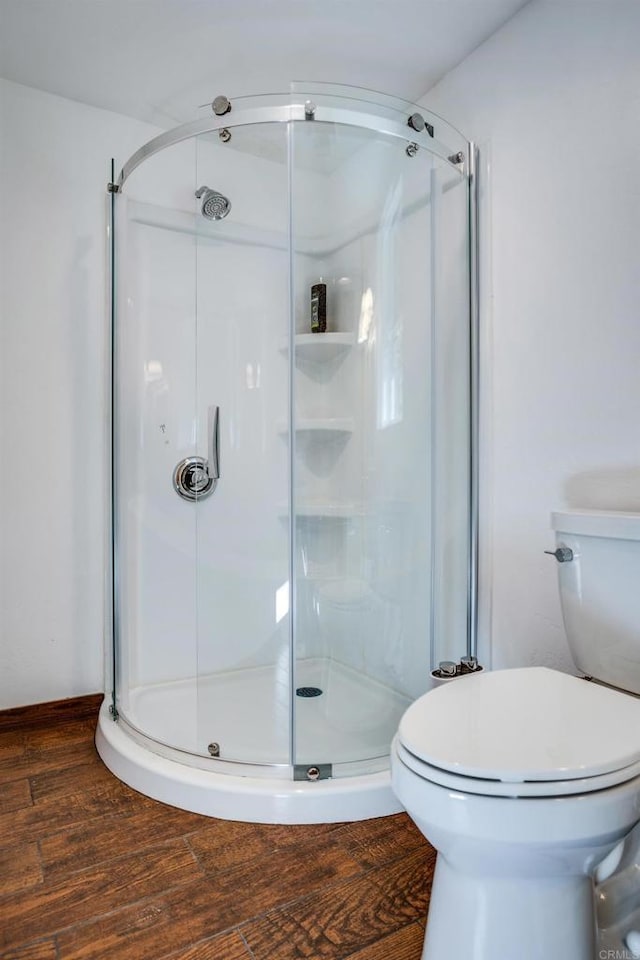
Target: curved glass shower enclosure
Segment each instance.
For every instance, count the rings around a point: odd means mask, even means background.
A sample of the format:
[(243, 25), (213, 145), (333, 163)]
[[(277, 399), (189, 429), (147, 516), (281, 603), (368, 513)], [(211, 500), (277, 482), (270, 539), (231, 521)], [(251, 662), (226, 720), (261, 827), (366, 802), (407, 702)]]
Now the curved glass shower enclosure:
[(111, 188), (114, 269), (113, 440), (114, 612), (113, 685), (101, 714), (97, 742), (106, 765), (132, 786), (169, 803), (221, 817), (287, 822), (357, 819), (398, 810), (388, 784), (388, 749), (404, 709), (430, 686), (433, 662), (467, 653), (470, 537), (470, 298), (469, 145), (453, 127), (410, 104), (361, 91), (322, 85), (298, 85), (289, 94), (217, 101), (198, 120), (158, 137), (130, 159)]

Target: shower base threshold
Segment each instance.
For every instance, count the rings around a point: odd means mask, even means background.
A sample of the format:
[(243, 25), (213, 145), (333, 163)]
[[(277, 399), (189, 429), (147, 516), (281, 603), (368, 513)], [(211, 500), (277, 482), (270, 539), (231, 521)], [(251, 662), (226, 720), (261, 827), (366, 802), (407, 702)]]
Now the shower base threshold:
[(327, 823), (362, 820), (401, 812), (403, 808), (392, 792), (389, 769), (373, 773), (308, 782), (285, 779), (223, 774), (193, 766), (153, 751), (158, 746), (150, 742), (147, 747), (138, 734), (121, 721), (113, 722), (106, 698), (100, 710), (96, 739), (98, 753), (109, 770), (127, 785), (149, 797), (182, 809), (216, 818), (261, 823), (294, 824)]

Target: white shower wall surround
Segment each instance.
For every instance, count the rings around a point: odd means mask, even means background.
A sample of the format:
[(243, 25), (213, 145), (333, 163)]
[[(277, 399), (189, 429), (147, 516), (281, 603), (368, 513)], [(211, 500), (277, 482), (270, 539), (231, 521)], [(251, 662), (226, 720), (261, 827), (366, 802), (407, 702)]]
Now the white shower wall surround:
[[(407, 138), (344, 122), (237, 124), (224, 145), (214, 130), (164, 148), (135, 168), (114, 199), (116, 263), (115, 373), (116, 695), (117, 724), (102, 711), (97, 745), (112, 770), (140, 789), (182, 806), (180, 787), (169, 792), (147, 780), (121, 739), (129, 733), (140, 748), (219, 776), (274, 776), (289, 799), (276, 815), (257, 800), (251, 818), (311, 819), (308, 788), (291, 779), (295, 768), (328, 767), (321, 775), (353, 780), (347, 817), (353, 820), (398, 808), (388, 786), (388, 748), (401, 713), (430, 684), (432, 646), (459, 657), (466, 651), (469, 443), (468, 185), (464, 170), (431, 152), (426, 132), (417, 157), (406, 155)], [(220, 410), (220, 476), (213, 494), (193, 502), (179, 498), (170, 478), (182, 457), (208, 456), (207, 411), (214, 404)], [(327, 282), (328, 333), (310, 334), (309, 290), (317, 281)], [(230, 214), (216, 223), (203, 218), (194, 192), (205, 185), (230, 199)], [(374, 776), (359, 798), (355, 781)], [(198, 810), (219, 809), (198, 800)]]

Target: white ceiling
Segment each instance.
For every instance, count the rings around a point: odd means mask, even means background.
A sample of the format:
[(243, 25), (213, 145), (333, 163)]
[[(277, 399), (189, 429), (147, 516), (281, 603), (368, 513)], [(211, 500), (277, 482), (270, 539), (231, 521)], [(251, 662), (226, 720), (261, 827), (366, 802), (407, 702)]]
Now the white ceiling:
[(358, 85), (415, 100), (527, 2), (523, 0), (0, 0), (0, 76), (11, 80), (167, 127), (194, 117), (198, 106), (219, 94), (235, 96), (261, 92), (286, 91), (290, 80), (328, 81)]

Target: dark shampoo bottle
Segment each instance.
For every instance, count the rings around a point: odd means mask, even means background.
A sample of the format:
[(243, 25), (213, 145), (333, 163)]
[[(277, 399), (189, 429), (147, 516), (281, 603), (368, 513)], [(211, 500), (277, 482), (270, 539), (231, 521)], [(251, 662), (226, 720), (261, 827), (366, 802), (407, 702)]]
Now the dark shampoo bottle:
[(326, 283), (319, 282), (311, 286), (311, 332), (316, 333), (325, 332), (327, 327), (326, 308)]

